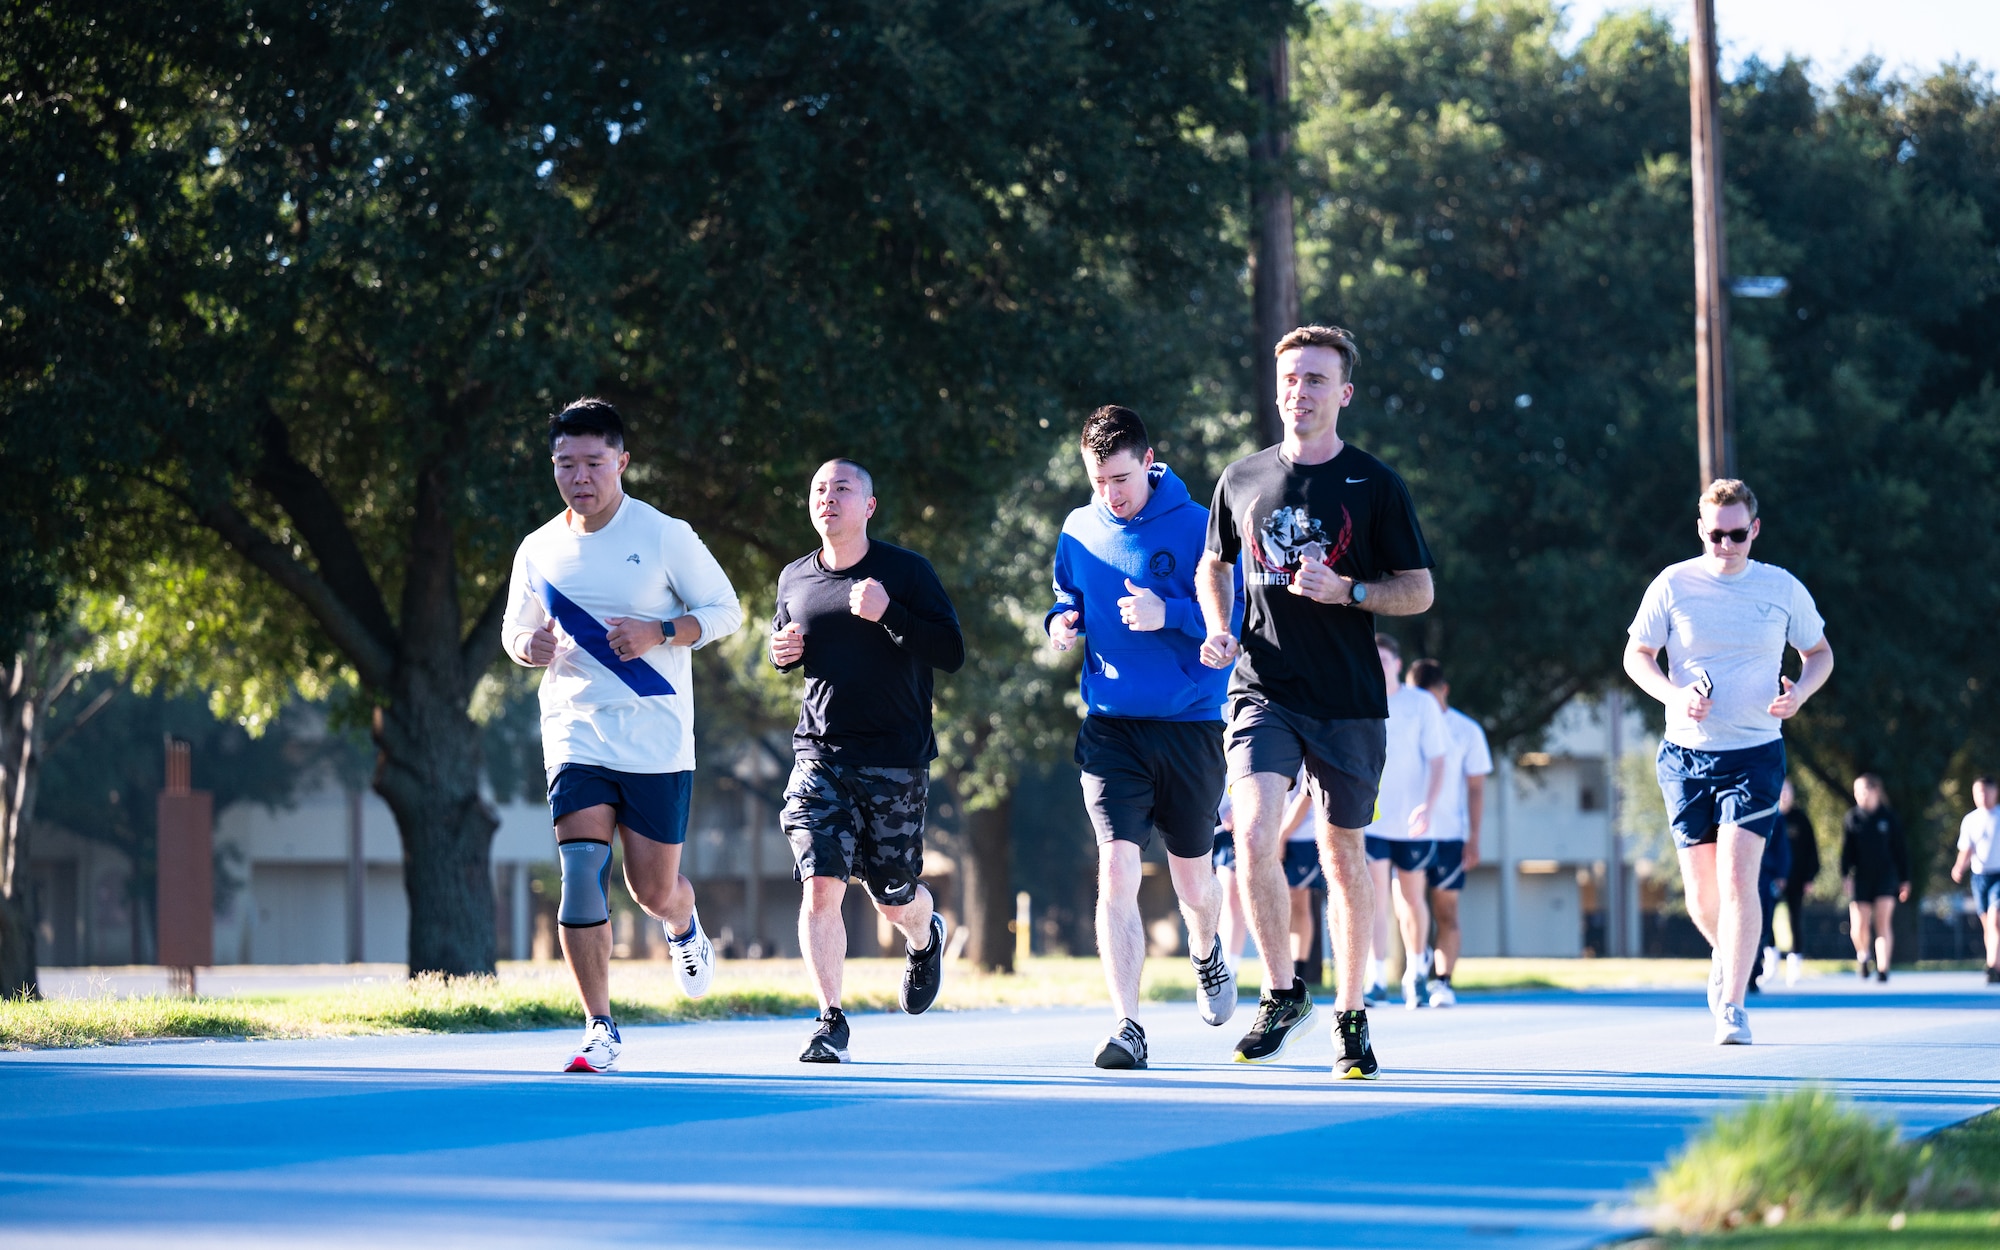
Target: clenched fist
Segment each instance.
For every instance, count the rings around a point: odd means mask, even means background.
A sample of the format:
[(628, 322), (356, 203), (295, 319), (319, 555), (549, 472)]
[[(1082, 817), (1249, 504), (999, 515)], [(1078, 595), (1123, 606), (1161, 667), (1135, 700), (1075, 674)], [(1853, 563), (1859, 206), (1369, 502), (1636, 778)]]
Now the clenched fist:
[(852, 588), (850, 598), (850, 610), (852, 614), (871, 621), (880, 621), (891, 601), (885, 589), (877, 579), (869, 578), (858, 583)]
[(1056, 652), (1065, 652), (1073, 646), (1079, 633), (1077, 626), (1080, 620), (1080, 613), (1074, 610), (1055, 613), (1049, 620), (1048, 631), (1052, 647)]
[(780, 667), (789, 667), (802, 658), (804, 649), (803, 630), (797, 622), (789, 622), (785, 627), (773, 633), (770, 644), (770, 651), (773, 662)]
[(530, 665), (540, 667), (551, 663), (557, 649), (558, 641), (553, 621), (546, 621), (527, 638), (525, 657)]

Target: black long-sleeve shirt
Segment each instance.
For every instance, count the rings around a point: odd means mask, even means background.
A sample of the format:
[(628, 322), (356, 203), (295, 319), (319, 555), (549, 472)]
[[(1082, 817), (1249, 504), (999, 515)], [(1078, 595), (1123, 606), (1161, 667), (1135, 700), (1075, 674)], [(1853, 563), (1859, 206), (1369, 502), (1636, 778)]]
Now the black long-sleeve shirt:
[(1802, 887), (1817, 877), (1821, 869), (1821, 861), (1817, 845), (1815, 830), (1803, 808), (1795, 806), (1784, 818), (1786, 834), (1790, 841), (1793, 863), (1789, 879), (1797, 881)]
[(1857, 806), (1848, 812), (1843, 822), (1843, 836), (1840, 860), (1840, 874), (1845, 877), (1851, 874), (1863, 883), (1884, 883), (1892, 879), (1899, 885), (1908, 883), (1911, 879), (1907, 848), (1900, 822), (1893, 811), (1885, 805), (1870, 812)]
[[(800, 717), (793, 739), (796, 756), (864, 767), (920, 767), (938, 755), (932, 724), (933, 669), (955, 672), (965, 661), (964, 641), (953, 607), (932, 565), (919, 554), (873, 539), (864, 557), (854, 565), (836, 572), (824, 568), (817, 551), (792, 562), (780, 573), (773, 633), (796, 621), (803, 628), (804, 657), (784, 671), (804, 666), (806, 682)], [(881, 583), (891, 602), (879, 621), (870, 621), (850, 611), (852, 587), (870, 577)]]

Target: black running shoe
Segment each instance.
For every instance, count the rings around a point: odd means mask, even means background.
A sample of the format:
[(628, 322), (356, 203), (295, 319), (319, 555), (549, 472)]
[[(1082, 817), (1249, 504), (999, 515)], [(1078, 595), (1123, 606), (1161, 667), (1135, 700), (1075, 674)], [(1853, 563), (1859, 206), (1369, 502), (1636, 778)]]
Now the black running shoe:
[(818, 1019), (819, 1027), (815, 1030), (800, 1057), (800, 1062), (811, 1063), (836, 1064), (849, 1062), (849, 1025), (844, 1013), (838, 1006), (826, 1010)]
[(1337, 1012), (1336, 1021), (1341, 1054), (1334, 1061), (1332, 1071), (1336, 1078), (1369, 1080), (1376, 1079), (1379, 1074), (1379, 1066), (1372, 1049), (1365, 1009)]
[(1856, 959), (1857, 971), (1860, 980), (1867, 981), (1871, 975), (1873, 961), (1872, 956)]
[(945, 927), (943, 919), (934, 910), (930, 925), (931, 941), (926, 949), (908, 951), (906, 966), (899, 994), (899, 1006), (908, 1014), (921, 1014), (933, 1004), (940, 989)]
[(1313, 1003), (1303, 983), (1295, 983), (1291, 995), (1275, 996), (1268, 990), (1260, 1000), (1252, 1027), (1237, 1044), (1233, 1058), (1237, 1063), (1264, 1063), (1278, 1060), (1290, 1040), (1310, 1033), (1314, 1022)]
[(1143, 1028), (1134, 1020), (1126, 1018), (1121, 1020), (1118, 1029), (1099, 1046), (1094, 1059), (1095, 1066), (1102, 1069), (1129, 1070), (1147, 1068), (1147, 1047)]
[(1879, 983), (1886, 983), (1889, 979), (1889, 973), (1887, 969), (1879, 969), (1876, 973), (1876, 981)]

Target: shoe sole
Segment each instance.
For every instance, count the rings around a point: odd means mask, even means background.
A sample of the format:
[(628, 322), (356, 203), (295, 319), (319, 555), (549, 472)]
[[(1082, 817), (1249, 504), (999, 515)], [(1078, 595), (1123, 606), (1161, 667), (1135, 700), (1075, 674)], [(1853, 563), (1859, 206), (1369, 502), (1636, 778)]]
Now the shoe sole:
[(1716, 1045), (1752, 1045), (1752, 1038), (1747, 1034), (1740, 1037), (1732, 1034), (1717, 1038)]
[(1335, 1069), (1334, 1073), (1337, 1079), (1346, 1080), (1375, 1080), (1381, 1075), (1379, 1066), (1373, 1071), (1365, 1071), (1357, 1066), (1344, 1070)]
[(824, 1054), (818, 1055), (807, 1053), (800, 1055), (800, 1062), (812, 1064), (843, 1064), (851, 1062), (849, 1051), (844, 1049), (831, 1050), (831, 1058)]
[(585, 1056), (577, 1055), (572, 1058), (563, 1070), (566, 1073), (602, 1073), (611, 1071), (615, 1066), (615, 1059), (601, 1067), (593, 1066)]
[(1144, 1070), (1148, 1066), (1144, 1059), (1134, 1059), (1129, 1053), (1117, 1048), (1106, 1048), (1099, 1051), (1094, 1060), (1094, 1064), (1097, 1068), (1107, 1070)]
[(1247, 1057), (1237, 1050), (1233, 1056), (1234, 1062), (1250, 1064), (1264, 1064), (1278, 1061), (1293, 1042), (1311, 1033), (1317, 1022), (1317, 1011), (1307, 1015), (1290, 1029), (1274, 1051), (1267, 1055), (1255, 1058)]

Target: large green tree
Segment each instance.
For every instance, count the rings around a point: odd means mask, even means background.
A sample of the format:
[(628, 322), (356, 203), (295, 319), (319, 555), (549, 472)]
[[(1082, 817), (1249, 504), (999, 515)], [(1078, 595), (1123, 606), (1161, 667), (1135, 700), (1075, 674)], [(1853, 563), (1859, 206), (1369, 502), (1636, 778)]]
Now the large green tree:
[[(1533, 735), (1563, 700), (1617, 683), (1624, 631), (1647, 580), (1664, 564), (1696, 553), (1686, 51), (1663, 16), (1612, 14), (1570, 50), (1556, 8), (1543, 0), (1486, 0), (1387, 12), (1346, 4), (1320, 14), (1301, 57), (1309, 313), (1353, 326), (1365, 350), (1348, 434), (1408, 475), (1439, 557), (1437, 608), (1410, 627), (1416, 641), (1450, 663), (1456, 693), (1505, 740)], [(1882, 771), (1906, 804), (1922, 810), (1990, 707), (1996, 664), (1980, 625), (2000, 611), (2000, 558), (1984, 540), (2000, 522), (1992, 337), (2000, 288), (1999, 113), (1988, 78), (1967, 67), (1904, 83), (1863, 65), (1830, 89), (1815, 89), (1804, 66), (1751, 64), (1722, 94), (1730, 256), (1736, 272), (1787, 275), (1784, 299), (1735, 302), (1733, 336), (1741, 469), (1765, 506), (1758, 556), (1794, 570), (1818, 596), (1839, 661), (1832, 683), (1788, 731), (1797, 761), (1839, 790), (1857, 769)]]
[(1221, 225), (1239, 175), (1226, 135), (1246, 128), (1237, 70), (1290, 13), (1285, 4), (886, 0), (820, 4), (213, 3), (135, 3), (92, 15), (58, 6), (9, 9), (0, 38), (7, 145), (4, 412), (13, 429), (34, 421), (146, 521), (145, 575), (114, 608), (126, 663), (213, 687), (237, 716), (268, 716), (292, 687), (352, 691), (372, 709), (379, 791), (395, 813), (406, 851), (413, 968), (473, 973), (494, 962), (487, 851), (494, 820), (478, 797), (479, 745), (466, 708), (494, 662), (508, 552), (551, 508), (539, 416), (579, 392), (607, 394), (634, 418), (635, 490), (697, 525), (750, 597), (799, 543), (785, 532), (813, 461), (836, 452), (864, 458), (887, 487), (884, 525), (917, 545), (965, 551), (1021, 465), (1044, 455), (1043, 430), (1107, 395), (1173, 395), (1187, 353), (1210, 350), (1232, 270)]

